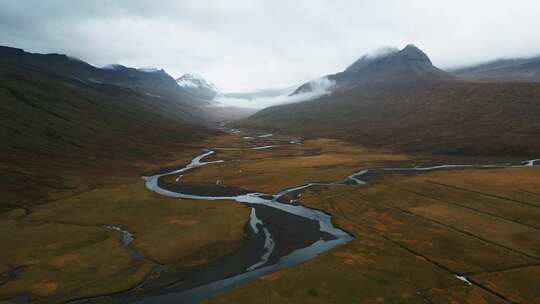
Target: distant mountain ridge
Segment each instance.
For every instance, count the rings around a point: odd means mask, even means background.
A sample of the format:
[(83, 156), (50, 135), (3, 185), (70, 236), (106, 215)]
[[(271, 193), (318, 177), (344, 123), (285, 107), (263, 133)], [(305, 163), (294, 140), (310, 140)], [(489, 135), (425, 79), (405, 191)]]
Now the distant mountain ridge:
[(295, 90), (298, 86), (293, 86), (284, 88), (272, 89), (264, 89), (252, 91), (240, 92), (224, 92), (213, 83), (198, 74), (187, 73), (176, 79), (177, 84), (193, 95), (210, 101), (224, 97), (228, 97), (249, 100), (260, 98), (265, 98), (283, 96), (287, 95)]
[(244, 118), (254, 113), (256, 105), (260, 102), (272, 102), (272, 99), (276, 101), (283, 100), (292, 92), (296, 89), (297, 85), (285, 88), (271, 89), (265, 89), (243, 92), (225, 92), (210, 81), (197, 74), (187, 73), (176, 79), (177, 84), (185, 91), (191, 95), (205, 101), (209, 107), (213, 108), (225, 115), (221, 115), (217, 112), (217, 117), (228, 117), (233, 120)]
[[(506, 157), (523, 156), (535, 157), (540, 155), (540, 102), (540, 83), (498, 83), (467, 81), (435, 67), (425, 53), (412, 44), (401, 50), (391, 50), (377, 56), (363, 56), (344, 71), (321, 78), (333, 82), (332, 93), (308, 101), (279, 105), (266, 108), (243, 120), (234, 123), (234, 127), (269, 130), (307, 137), (322, 137), (337, 138), (365, 145), (390, 149), (428, 153), (481, 156), (502, 156)], [(306, 92), (315, 87), (311, 81), (296, 89), (295, 94)]]
[(162, 69), (138, 69), (116, 64), (109, 65), (102, 68), (96, 67), (85, 62), (62, 54), (42, 54), (26, 52), (22, 49), (0, 46), (0, 63), (13, 64), (59, 76), (71, 78), (86, 83), (103, 83), (115, 85), (131, 89), (143, 94), (147, 94), (156, 97), (164, 97), (176, 100), (179, 102), (195, 106), (199, 106), (208, 104), (199, 97), (193, 95), (188, 91), (178, 85), (175, 79)]
[[(94, 170), (108, 172), (117, 163), (135, 161), (143, 162), (169, 152), (167, 146), (184, 146), (216, 133), (208, 127), (214, 125), (215, 117), (200, 101), (182, 91), (173, 78), (163, 71), (147, 72), (118, 65), (103, 69), (65, 55), (53, 54), (32, 54), (19, 49), (0, 47), (0, 169), (6, 178), (0, 180), (0, 188), (15, 196), (4, 195), (0, 199), (0, 210), (14, 208), (18, 205), (35, 204), (47, 200), (47, 193), (56, 191), (60, 185), (67, 183), (64, 177)], [(23, 196), (20, 189), (25, 189)]]
[(191, 113), (198, 113), (193, 115), (185, 115), (185, 119), (197, 124), (205, 124), (245, 117), (253, 111), (237, 108), (218, 108), (213, 100), (220, 92), (217, 86), (199, 76), (192, 74), (186, 74), (176, 80), (163, 69), (151, 69), (147, 68), (141, 69), (129, 67), (118, 64), (112, 64), (99, 68), (80, 60), (59, 54), (46, 54), (30, 53), (20, 49), (0, 46), (0, 63), (15, 65), (36, 71), (47, 73), (51, 76), (64, 77), (88, 84), (103, 84), (112, 85), (135, 91), (146, 96), (178, 103), (185, 107), (184, 114)]
[(502, 59), (496, 60), (481, 64), (456, 69), (449, 71), (455, 76), (471, 80), (497, 81), (532, 82), (540, 82), (540, 56), (536, 56), (538, 57), (526, 58)]

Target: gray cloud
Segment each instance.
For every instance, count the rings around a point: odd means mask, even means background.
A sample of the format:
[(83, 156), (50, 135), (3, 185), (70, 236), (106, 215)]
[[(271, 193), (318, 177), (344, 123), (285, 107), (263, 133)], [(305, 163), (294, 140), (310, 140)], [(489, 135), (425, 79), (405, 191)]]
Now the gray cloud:
[(429, 54), (436, 65), (446, 67), (468, 64), (503, 57), (540, 55), (540, 6), (536, 0), (515, 0), (509, 5), (507, 1), (493, 0), (464, 1), (458, 0), (450, 2), (421, 0), (401, 1), (336, 1), (314, 0), (280, 1), (217, 0), (141, 1), (134, 0), (112, 1), (98, 0), (64, 1), (0, 0), (0, 44), (20, 47), (29, 51), (66, 53), (98, 65), (117, 63), (139, 67), (162, 67), (175, 76), (188, 72), (199, 73), (226, 90), (245, 90), (254, 88), (287, 86), (341, 70), (365, 53), (382, 46), (392, 45), (400, 47), (413, 42)]

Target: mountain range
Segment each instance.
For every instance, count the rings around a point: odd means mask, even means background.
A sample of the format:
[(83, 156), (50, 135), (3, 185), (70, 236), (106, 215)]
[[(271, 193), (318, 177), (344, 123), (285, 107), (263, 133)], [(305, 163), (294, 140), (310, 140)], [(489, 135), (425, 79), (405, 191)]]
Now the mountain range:
[[(269, 107), (233, 125), (239, 127), (272, 130), (296, 134), (306, 137), (332, 137), (382, 148), (429, 153), (500, 156), (504, 157), (521, 156), (531, 156), (540, 154), (540, 119), (540, 84), (529, 82), (473, 81), (460, 77), (460, 73), (449, 73), (434, 66), (428, 56), (413, 44), (401, 50), (390, 50), (380, 54), (363, 56), (343, 71), (322, 77), (333, 82), (332, 94), (308, 101)], [(312, 86), (310, 81), (297, 89), (294, 94), (310, 91)]]
[(99, 68), (91, 65), (83, 61), (59, 54), (36, 54), (25, 52), (21, 49), (6, 47), (0, 47), (0, 63), (24, 67), (25, 69), (45, 73), (49, 76), (64, 77), (74, 81), (89, 84), (110, 84), (119, 87), (127, 88), (142, 94), (154, 95), (157, 97), (176, 98), (181, 102), (192, 105), (198, 102), (189, 96), (187, 92), (177, 85), (175, 80), (163, 70), (143, 70), (127, 67), (120, 65), (110, 65), (103, 68)]
[[(0, 140), (0, 167), (6, 178), (0, 179), (0, 185), (8, 193), (18, 193), (9, 189), (29, 189), (24, 196), (11, 197), (6, 194), (0, 201), (2, 208), (44, 200), (44, 194), (68, 182), (58, 180), (56, 176), (108, 167), (110, 163), (150, 157), (165, 153), (166, 149), (154, 150), (155, 146), (186, 145), (214, 134), (216, 122), (244, 118), (232, 123), (237, 127), (280, 131), (306, 137), (323, 137), (336, 138), (380, 148), (428, 153), (507, 157), (536, 156), (540, 154), (540, 85), (537, 80), (538, 58), (503, 60), (452, 71), (444, 71), (434, 66), (427, 55), (413, 44), (401, 50), (387, 49), (363, 56), (342, 71), (293, 88), (242, 93), (223, 93), (214, 85), (200, 77), (188, 74), (176, 79), (160, 69), (145, 70), (116, 65), (100, 68), (62, 54), (32, 54), (16, 48), (0, 47)], [(246, 100), (290, 94), (294, 95), (319, 89), (321, 83), (332, 92), (311, 100), (268, 107), (246, 118), (255, 111), (219, 105), (215, 97), (228, 94), (232, 97)], [(49, 177), (42, 173), (52, 170), (58, 171)]]
[(260, 98), (271, 98), (275, 97), (286, 96), (291, 93), (294, 92), (297, 86), (292, 86), (284, 88), (270, 89), (263, 89), (245, 92), (225, 92), (216, 86), (215, 84), (199, 75), (188, 73), (176, 79), (178, 85), (194, 96), (206, 100), (215, 105), (220, 105), (219, 99), (230, 98), (244, 100), (254, 100)]
[(529, 58), (501, 59), (477, 65), (452, 70), (451, 73), (459, 77), (471, 80), (496, 81), (505, 82), (540, 82), (540, 56)]
[(50, 193), (66, 182), (61, 180), (77, 171), (78, 176), (85, 172), (103, 169), (112, 163), (117, 164), (130, 160), (164, 155), (167, 149), (155, 149), (156, 145), (187, 145), (218, 132), (209, 128), (218, 120), (212, 112), (217, 110), (205, 106), (205, 102), (194, 97), (177, 85), (176, 81), (163, 70), (149, 72), (118, 65), (98, 68), (82, 61), (58, 54), (32, 54), (16, 48), (0, 47), (0, 141), (0, 165), (4, 178), (0, 179), (0, 187), (5, 193), (19, 193), (9, 190), (24, 188), (26, 193), (13, 198), (6, 194), (0, 200), (0, 207), (9, 208), (14, 205), (37, 203), (47, 199), (42, 193)]

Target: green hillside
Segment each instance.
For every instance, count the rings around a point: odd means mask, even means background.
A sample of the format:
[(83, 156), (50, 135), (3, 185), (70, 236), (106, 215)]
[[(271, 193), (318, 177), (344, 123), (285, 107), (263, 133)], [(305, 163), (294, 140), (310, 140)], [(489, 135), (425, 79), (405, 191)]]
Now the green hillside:
[[(163, 72), (157, 72), (155, 76), (149, 75), (153, 82), (154, 94), (143, 93), (142, 79), (130, 88), (129, 81), (139, 75), (145, 76), (144, 72), (128, 74), (104, 72), (85, 63), (60, 55), (38, 55), (15, 51), (16, 56), (3, 56), (0, 60), (0, 151), (0, 167), (3, 173), (0, 182), (3, 195), (0, 201), (2, 208), (10, 209), (17, 206), (38, 203), (48, 200), (47, 192), (68, 190), (78, 187), (79, 179), (91, 170), (105, 167), (123, 160), (148, 158), (155, 154), (163, 154), (167, 152), (155, 148), (160, 145), (188, 143), (214, 132), (201, 125), (208, 122), (208, 113), (196, 105), (196, 101), (179, 92), (175, 92)], [(107, 81), (101, 73), (114, 76), (115, 80)], [(87, 81), (90, 74), (102, 80)], [(3, 55), (16, 49), (2, 48)], [(156, 94), (161, 86), (160, 97)]]
[(450, 76), (432, 66), (428, 57), (417, 48), (415, 57), (409, 56), (413, 47), (409, 46), (403, 50), (383, 58), (369, 60), (352, 73), (349, 69), (337, 75), (332, 94), (313, 100), (276, 106), (262, 110), (250, 117), (235, 123), (237, 127), (277, 130), (306, 137), (332, 137), (366, 145), (404, 151), (458, 155), (518, 157), (534, 157), (540, 154), (540, 83), (494, 83), (465, 81)]
[(508, 84), (452, 82), (445, 83), (371, 87), (359, 87), (354, 91), (322, 98), (316, 100), (277, 106), (263, 110), (248, 118), (235, 124), (240, 127), (278, 130), (307, 137), (334, 137), (362, 144), (400, 150), (452, 154), (534, 157), (540, 154), (540, 119), (540, 84)]

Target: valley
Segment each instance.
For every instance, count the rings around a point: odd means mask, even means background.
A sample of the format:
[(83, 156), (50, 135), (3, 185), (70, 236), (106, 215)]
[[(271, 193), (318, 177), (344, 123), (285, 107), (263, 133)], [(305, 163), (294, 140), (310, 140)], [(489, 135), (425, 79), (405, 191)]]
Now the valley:
[[(321, 303), (537, 303), (540, 298), (534, 279), (540, 271), (540, 120), (540, 85), (535, 81), (536, 59), (497, 62), (455, 71), (440, 70), (423, 51), (413, 45), (362, 56), (341, 72), (329, 74), (299, 86), (226, 94), (207, 80), (189, 73), (175, 79), (162, 69), (133, 68), (118, 64), (97, 67), (65, 55), (31, 53), (11, 47), (0, 47), (0, 138), (4, 144), (0, 147), (0, 239), (6, 250), (0, 251), (0, 303)], [(241, 99), (248, 108), (223, 103)], [(512, 79), (498, 77), (510, 70)], [(257, 112), (256, 103), (269, 105)]]
[[(291, 303), (315, 301), (342, 303), (357, 296), (358, 301), (366, 303), (389, 301), (397, 303), (415, 303), (426, 300), (435, 303), (501, 302), (528, 303), (538, 297), (520, 298), (504, 288), (515, 278), (503, 278), (507, 272), (522, 271), (521, 281), (538, 266), (538, 241), (534, 236), (537, 227), (529, 225), (524, 219), (529, 212), (532, 224), (538, 221), (536, 196), (523, 200), (523, 194), (538, 187), (536, 167), (518, 162), (511, 168), (492, 167), (479, 159), (468, 159), (469, 163), (480, 164), (475, 168), (430, 167), (425, 165), (426, 160), (418, 157), (383, 154), (329, 140), (318, 140), (313, 142), (305, 141), (304, 150), (321, 149), (321, 155), (334, 159), (328, 164), (348, 168), (349, 174), (360, 166), (375, 171), (373, 176), (359, 177), (368, 181), (368, 185), (359, 187), (352, 185), (335, 186), (324, 185), (307, 188), (302, 193), (299, 203), (328, 212), (341, 227), (355, 235), (353, 241), (300, 266), (265, 276), (211, 301), (216, 303), (247, 302), (257, 294), (266, 294), (268, 302)], [(236, 170), (248, 173), (251, 181), (253, 176), (264, 175), (264, 180), (273, 180), (274, 173), (280, 176), (277, 163), (285, 160), (273, 161), (271, 155), (264, 160), (274, 164), (263, 170), (250, 169), (250, 162), (223, 168), (226, 162), (204, 167), (185, 178), (186, 183), (204, 180), (203, 176), (219, 179), (224, 184), (242, 184), (240, 174), (227, 174)], [(311, 157), (322, 165), (316, 174), (310, 175), (301, 182), (332, 180), (324, 172), (325, 163), (316, 155), (293, 157), (300, 168), (307, 170)], [(378, 170), (387, 171), (389, 165), (401, 167), (410, 162), (422, 166), (412, 174), (377, 174)], [(503, 182), (511, 189), (493, 192), (499, 187), (489, 185), (502, 175), (510, 177), (516, 182)], [(497, 284), (484, 285), (482, 278), (492, 276), (498, 278)], [(388, 296), (387, 285), (404, 288)], [(445, 159), (452, 163), (463, 163), (464, 159)], [(354, 289), (355, 284), (370, 287), (363, 290)], [(278, 145), (280, 140), (271, 140), (264, 143)], [(523, 237), (521, 245), (517, 245), (516, 235)], [(474, 182), (472, 189), (459, 187)], [(520, 294), (531, 294), (530, 291), (520, 290)], [(293, 196), (289, 202), (293, 204), (298, 197)], [(517, 215), (522, 206), (525, 213)], [(286, 150), (296, 149), (284, 145)], [(350, 164), (348, 158), (355, 154)], [(268, 150), (280, 150), (279, 146)], [(377, 278), (382, 280), (379, 286)]]
[[(277, 193), (290, 187), (292, 191), (275, 198), (276, 202), (267, 201), (271, 210), (273, 204), (299, 206), (299, 204), (329, 213), (333, 224), (355, 237), (344, 244), (291, 268), (270, 267), (289, 252), (307, 246), (318, 238), (305, 243), (298, 241), (307, 236), (299, 218), (273, 224), (272, 214), (256, 207), (258, 217), (265, 220), (255, 225), (260, 230), (270, 224), (273, 240), (278, 245), (264, 263), (244, 273), (250, 274), (245, 278), (208, 294), (218, 296), (208, 300), (211, 303), (249, 302), (257, 293), (276, 303), (296, 303), (305, 301), (343, 302), (345, 299), (356, 299), (364, 303), (377, 302), (381, 299), (395, 303), (416, 303), (427, 298), (432, 303), (465, 302), (528, 303), (538, 297), (533, 286), (521, 283), (519, 295), (509, 290), (514, 281), (533, 275), (538, 268), (540, 248), (534, 246), (540, 242), (534, 238), (538, 229), (538, 166), (522, 166), (519, 159), (433, 158), (425, 155), (395, 154), (330, 139), (303, 140), (296, 137), (274, 134), (266, 137), (262, 132), (229, 132), (207, 139), (200, 146), (182, 150), (177, 159), (162, 165), (143, 165), (151, 175), (151, 167), (168, 167), (172, 169), (156, 171), (159, 175), (183, 166), (193, 155), (202, 155), (201, 162), (211, 162), (193, 170), (163, 176), (163, 187), (198, 197), (171, 198), (148, 191), (140, 177), (119, 179), (110, 185), (32, 208), (32, 214), (22, 215), (17, 209), (2, 216), (3, 231), (15, 237), (9, 248), (18, 249), (2, 259), (7, 271), (14, 271), (8, 265), (17, 265), (12, 277), (7, 277), (0, 288), (0, 294), (9, 295), (12, 290), (32, 297), (36, 303), (52, 303), (88, 297), (83, 303), (115, 303), (122, 299), (131, 302), (151, 303), (158, 298), (160, 303), (184, 303), (181, 291), (197, 283), (186, 283), (203, 273), (202, 282), (209, 280), (209, 284), (221, 276), (211, 271), (222, 263), (258, 264), (257, 259), (266, 251), (253, 244), (253, 213), (248, 199), (247, 206), (226, 197), (216, 201), (211, 196), (244, 195), (240, 193)], [(385, 168), (429, 168), (433, 164), (511, 164), (509, 168), (444, 168), (438, 170), (388, 171)], [(134, 240), (124, 247), (121, 233), (106, 228), (106, 225), (120, 226), (134, 234)], [(348, 182), (330, 185), (356, 172), (370, 170), (354, 178), (367, 182), (366, 185)], [(45, 250), (32, 252), (27, 241), (31, 238), (31, 247), (41, 240)], [(295, 192), (294, 188), (308, 182), (321, 183)], [(251, 258), (238, 258), (234, 253), (249, 252)], [(97, 267), (101, 270), (88, 277), (87, 270)], [(232, 290), (229, 288), (247, 280), (249, 282)], [(212, 276), (203, 278), (209, 266)], [(71, 244), (64, 241), (69, 232)], [(118, 296), (94, 297), (112, 293)], [(201, 152), (206, 147), (215, 153)], [(367, 288), (356, 288), (358, 283)]]

